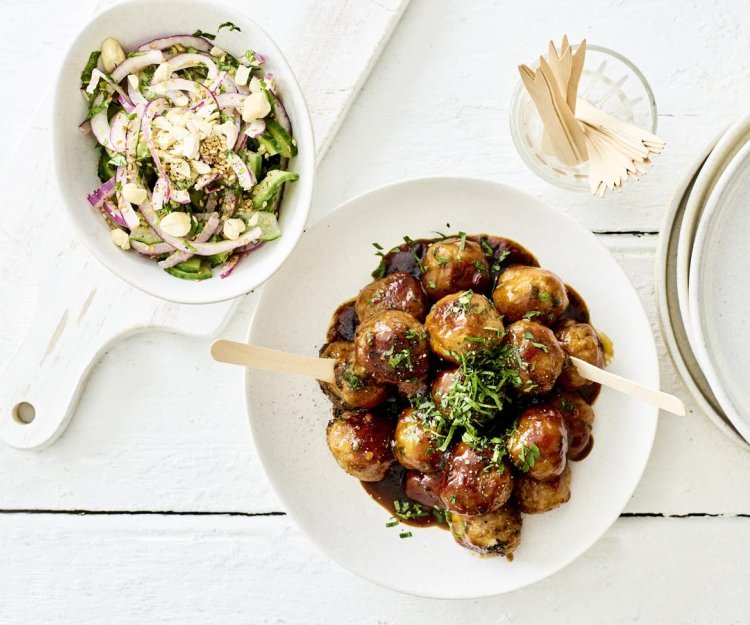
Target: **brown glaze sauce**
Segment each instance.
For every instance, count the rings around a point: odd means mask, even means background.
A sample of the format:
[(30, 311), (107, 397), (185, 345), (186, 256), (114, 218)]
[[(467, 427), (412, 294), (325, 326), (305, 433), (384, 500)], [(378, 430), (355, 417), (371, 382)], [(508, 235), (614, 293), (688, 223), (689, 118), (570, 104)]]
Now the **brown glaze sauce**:
[(392, 516), (403, 524), (416, 527), (424, 527), (435, 526), (447, 528), (446, 523), (440, 523), (435, 515), (431, 513), (426, 516), (405, 519), (397, 515), (395, 501), (403, 502), (412, 501), (406, 493), (405, 487), (406, 469), (400, 465), (396, 464), (385, 478), (378, 482), (361, 482), (364, 489), (373, 499), (390, 512)]
[[(467, 239), (481, 244), (491, 268), (490, 288), (483, 294), (491, 298), (500, 274), (510, 265), (540, 266), (535, 256), (523, 246), (513, 240), (493, 235), (467, 235)], [(404, 520), (396, 514), (395, 501), (413, 501), (407, 496), (405, 487), (406, 469), (397, 463), (389, 472), (386, 478), (378, 482), (360, 482), (369, 495), (403, 524), (420, 527), (434, 526), (443, 527), (434, 515)], [(428, 246), (441, 238), (408, 240), (386, 253), (382, 259), (382, 276), (398, 271), (408, 272), (418, 278), (421, 276), (420, 265)], [(328, 343), (336, 341), (352, 341), (359, 323), (354, 306), (356, 297), (341, 304), (334, 313), (326, 338)], [(562, 324), (569, 322), (590, 323), (589, 310), (584, 300), (574, 288), (566, 284), (569, 304), (557, 323)], [(394, 397), (387, 405), (375, 411), (395, 415), (408, 405), (408, 401)], [(600, 391), (600, 385), (594, 384), (577, 392), (590, 404), (594, 403)], [(582, 460), (591, 452), (594, 442), (593, 434), (587, 446), (576, 461)], [(518, 409), (522, 409), (524, 402), (519, 402)]]

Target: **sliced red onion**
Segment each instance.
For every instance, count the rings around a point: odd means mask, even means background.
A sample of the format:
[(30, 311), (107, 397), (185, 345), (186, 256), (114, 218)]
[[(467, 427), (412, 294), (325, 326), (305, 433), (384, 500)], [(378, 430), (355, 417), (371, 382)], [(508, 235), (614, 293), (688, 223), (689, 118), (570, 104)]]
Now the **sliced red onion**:
[(238, 93), (224, 93), (216, 96), (216, 100), (218, 107), (222, 110), (242, 108), (246, 96)]
[(128, 126), (130, 121), (127, 114), (123, 111), (118, 111), (112, 119), (110, 130), (110, 137), (111, 149), (120, 154), (126, 153), (126, 138), (128, 131)]
[(154, 64), (159, 64), (164, 61), (164, 57), (160, 50), (154, 49), (148, 51), (144, 54), (127, 58), (114, 69), (111, 74), (112, 81), (119, 84), (128, 74), (136, 74), (143, 69)]
[(164, 177), (159, 177), (153, 188), (151, 199), (153, 210), (158, 211), (162, 209), (164, 202), (168, 200), (169, 188), (169, 181)]
[[(202, 230), (191, 244), (198, 243), (202, 243), (208, 241), (218, 228), (220, 222), (218, 213), (215, 212), (210, 214)], [(187, 252), (176, 251), (166, 259), (157, 264), (163, 269), (172, 267), (191, 258), (194, 254)]]
[[(126, 81), (127, 85), (128, 96), (134, 105), (141, 104), (145, 105), (148, 104), (148, 100), (144, 97), (140, 91), (138, 76), (134, 74), (129, 74)], [(134, 80), (130, 80), (132, 76)]]
[(237, 152), (245, 147), (247, 140), (248, 136), (246, 133), (247, 125), (241, 126), (241, 127), (234, 145), (233, 150)]
[(121, 189), (124, 185), (129, 183), (129, 176), (125, 167), (118, 167), (116, 174), (116, 187), (117, 206), (128, 228), (132, 231), (140, 225), (140, 221), (130, 202), (125, 199), (121, 191), (117, 189), (118, 185)]
[(210, 173), (208, 174), (203, 174), (198, 177), (193, 185), (196, 190), (200, 190), (201, 189), (218, 178), (218, 173)]
[[(90, 123), (92, 131), (98, 142), (105, 147), (110, 147), (110, 136), (111, 132), (107, 114), (107, 109), (106, 107), (91, 118)], [(101, 93), (94, 101), (92, 106), (98, 106), (105, 102), (108, 104), (112, 97)]]
[(264, 79), (267, 88), (272, 94), (276, 95), (276, 90), (275, 75), (269, 72), (264, 75)]
[(254, 120), (248, 124), (243, 134), (252, 138), (256, 138), (260, 136), (264, 132), (266, 128), (266, 122), (262, 119), (257, 119), (259, 120)]
[(167, 108), (168, 104), (164, 98), (158, 98), (147, 105), (144, 110), (141, 127), (142, 127), (146, 144), (154, 161), (155, 168), (159, 177), (167, 179), (166, 173), (159, 157), (155, 146), (153, 140), (151, 125), (153, 118), (162, 113)]
[(283, 104), (279, 98), (274, 95), (274, 111), (276, 119), (280, 126), (291, 135), (292, 133), (292, 126), (291, 121)]
[(133, 240), (131, 238), (130, 244), (133, 249), (142, 254), (150, 256), (158, 256), (167, 253), (173, 252), (174, 248), (163, 242), (150, 245), (145, 244), (139, 241)]
[(135, 109), (134, 103), (130, 98), (126, 97), (121, 94), (118, 94), (118, 100), (121, 105), (127, 113), (132, 113)]
[(207, 87), (195, 81), (179, 78), (173, 78), (154, 84), (149, 87), (150, 91), (157, 95), (163, 96), (170, 91), (185, 91), (199, 94), (201, 98), (213, 97), (213, 95)]
[(205, 38), (193, 35), (175, 35), (152, 40), (141, 45), (138, 49), (139, 51), (152, 50), (163, 50), (178, 45), (188, 48), (192, 47), (198, 50), (207, 52), (212, 49), (213, 44)]
[(223, 264), (219, 268), (220, 279), (224, 279), (230, 276), (239, 262), (248, 254), (262, 247), (264, 243), (263, 241), (259, 241), (247, 245), (239, 250)]
[(249, 190), (256, 182), (253, 174), (243, 160), (234, 152), (230, 152), (228, 158), (231, 166), (237, 177), (239, 185), (245, 190)]
[(227, 240), (215, 242), (206, 242), (200, 243), (187, 240), (181, 237), (174, 237), (161, 230), (159, 218), (150, 202), (148, 200), (139, 207), (141, 212), (147, 222), (161, 239), (178, 250), (202, 256), (209, 256), (224, 253), (244, 246), (259, 239), (262, 233), (261, 228), (254, 228), (243, 234), (236, 241)]
[(111, 220), (113, 222), (122, 227), (127, 228), (128, 224), (123, 217), (121, 212), (109, 201), (105, 200), (102, 205), (102, 208)]
[(87, 135), (91, 133), (91, 126), (90, 122), (87, 120), (80, 124), (78, 128), (79, 130), (82, 134)]
[(226, 71), (222, 69), (218, 74), (214, 81), (209, 85), (208, 84), (208, 89), (216, 95), (216, 91), (220, 88), (224, 80), (228, 75)]
[(212, 80), (218, 77), (219, 71), (216, 65), (210, 57), (206, 55), (193, 53), (183, 53), (172, 57), (169, 61), (169, 66), (175, 71), (204, 64), (208, 69), (207, 79)]
[(102, 208), (104, 201), (110, 198), (115, 192), (116, 177), (112, 177), (87, 196), (87, 199), (91, 205), (96, 209)]

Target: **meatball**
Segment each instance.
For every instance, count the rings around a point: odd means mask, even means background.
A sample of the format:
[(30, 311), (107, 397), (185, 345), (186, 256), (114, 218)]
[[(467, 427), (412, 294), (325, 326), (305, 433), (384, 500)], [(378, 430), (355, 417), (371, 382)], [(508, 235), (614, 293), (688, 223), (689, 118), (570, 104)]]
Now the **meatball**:
[(513, 464), (530, 477), (539, 480), (553, 479), (562, 473), (566, 465), (566, 456), (568, 447), (566, 427), (562, 416), (556, 408), (548, 405), (537, 405), (528, 408), (522, 412), (507, 441), (507, 451)]
[(388, 275), (367, 285), (359, 294), (356, 300), (355, 307), (356, 313), (360, 321), (364, 321), (372, 315), (385, 310), (401, 310), (411, 315), (419, 321), (423, 321), (429, 309), (429, 302), (419, 279), (408, 273), (399, 271)]
[(440, 498), (447, 509), (453, 512), (472, 515), (483, 514), (497, 510), (507, 502), (512, 492), (513, 482), (510, 467), (504, 462), (498, 466), (491, 462), (492, 453), (488, 450), (475, 450), (464, 442), (459, 442), (446, 456), (443, 478), (440, 490)]
[(339, 341), (329, 344), (321, 351), (321, 358), (335, 358), (337, 362), (334, 368), (335, 380), (333, 384), (324, 382), (320, 383), (322, 389), (331, 399), (335, 403), (346, 409), (360, 408), (365, 409), (373, 408), (383, 402), (388, 397), (388, 390), (386, 386), (377, 383), (354, 365), (353, 357), (354, 353), (354, 346), (352, 342)]
[(504, 327), (500, 316), (487, 298), (470, 290), (446, 296), (436, 303), (428, 315), (425, 324), (433, 352), (445, 359), (458, 364), (463, 356), (498, 345), (502, 339)]
[(439, 490), (442, 477), (441, 473), (433, 473), (427, 474), (412, 470), (408, 470), (406, 474), (404, 486), (405, 492), (408, 498), (425, 506), (432, 507), (444, 508), (439, 496)]
[(395, 429), (393, 441), (393, 452), (398, 462), (405, 467), (427, 473), (431, 473), (439, 470), (442, 453), (437, 449), (439, 444), (435, 435), (429, 428), (423, 419), (418, 416), (412, 408), (406, 408), (399, 416)]
[(503, 316), (506, 323), (512, 323), (528, 315), (533, 315), (535, 320), (548, 324), (554, 322), (568, 307), (569, 301), (565, 285), (554, 273), (539, 267), (512, 265), (501, 274), (493, 294), (493, 300), (497, 309)]
[(564, 352), (550, 329), (538, 323), (526, 319), (522, 319), (510, 325), (504, 340), (504, 345), (509, 348), (507, 358), (509, 367), (518, 371), (517, 385), (520, 392), (534, 394), (543, 394), (551, 391), (564, 366), (565, 360)]
[(368, 412), (347, 412), (329, 422), (326, 433), (328, 446), (336, 462), (349, 474), (362, 481), (373, 482), (382, 480), (395, 461), (391, 449), (391, 444), (393, 429), (387, 419), (376, 416)]
[[(557, 336), (559, 342), (563, 349), (568, 355), (576, 357), (600, 368), (605, 364), (604, 354), (601, 341), (596, 331), (591, 325), (583, 323), (575, 323), (558, 331)], [(591, 385), (591, 382), (579, 375), (572, 362), (566, 361), (559, 382), (561, 387), (567, 390), (574, 390)]]
[(514, 498), (521, 512), (529, 514), (543, 513), (553, 509), (569, 501), (570, 495), (571, 469), (567, 465), (561, 475), (548, 481), (538, 481), (527, 475), (517, 478), (514, 493)]
[(481, 291), (488, 289), (490, 285), (490, 272), (489, 265), (480, 245), (463, 237), (459, 238), (453, 237), (435, 242), (428, 247), (422, 261), (422, 284), (429, 295), (436, 300), (458, 291), (472, 290)]
[(434, 403), (438, 409), (447, 416), (451, 413), (448, 406), (443, 403), (445, 397), (451, 390), (456, 382), (461, 379), (461, 373), (459, 368), (453, 368), (441, 371), (434, 379), (431, 389), (431, 396)]
[(515, 508), (507, 506), (495, 512), (474, 516), (470, 516), (451, 512), (449, 516), (449, 527), (455, 541), (462, 546), (481, 554), (500, 556), (510, 556), (520, 543), (522, 524), (522, 516)]
[(580, 396), (572, 393), (562, 393), (555, 397), (551, 402), (560, 412), (564, 420), (568, 436), (568, 459), (575, 460), (579, 459), (589, 447), (594, 418), (594, 412), (591, 406)]
[(397, 383), (416, 378), (421, 378), (426, 375), (429, 364), (429, 346), (425, 329), (414, 317), (402, 311), (388, 310), (371, 316), (359, 326), (355, 334), (355, 363), (361, 367), (377, 381), (383, 383)]

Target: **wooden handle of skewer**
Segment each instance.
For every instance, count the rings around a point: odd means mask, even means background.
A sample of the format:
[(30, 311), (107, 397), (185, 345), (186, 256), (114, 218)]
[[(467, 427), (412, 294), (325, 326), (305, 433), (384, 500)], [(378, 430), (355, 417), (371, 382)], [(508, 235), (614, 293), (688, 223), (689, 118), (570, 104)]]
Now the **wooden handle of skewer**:
[(682, 401), (677, 397), (643, 385), (599, 368), (575, 357), (570, 357), (580, 375), (585, 378), (651, 404), (678, 416), (685, 416), (686, 410)]
[(333, 383), (335, 381), (334, 368), (337, 360), (298, 355), (268, 348), (221, 339), (216, 341), (211, 345), (210, 352), (214, 360), (225, 363), (239, 365), (254, 368), (309, 376), (325, 382)]

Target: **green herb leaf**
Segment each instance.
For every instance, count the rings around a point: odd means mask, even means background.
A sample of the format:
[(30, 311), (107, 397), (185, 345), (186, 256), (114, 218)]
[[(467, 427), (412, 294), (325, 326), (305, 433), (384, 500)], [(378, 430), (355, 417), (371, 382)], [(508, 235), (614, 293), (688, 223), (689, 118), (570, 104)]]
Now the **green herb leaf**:
[(216, 39), (216, 35), (209, 33), (203, 31), (199, 29), (197, 29), (193, 34), (193, 36), (200, 37), (202, 37), (211, 41), (212, 41)]
[(218, 26), (217, 32), (218, 31), (224, 28), (228, 28), (231, 31), (237, 31), (241, 32), (241, 29), (237, 26), (231, 22), (227, 21)]

